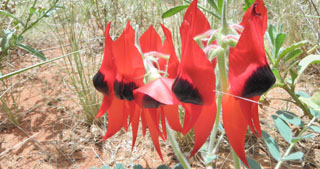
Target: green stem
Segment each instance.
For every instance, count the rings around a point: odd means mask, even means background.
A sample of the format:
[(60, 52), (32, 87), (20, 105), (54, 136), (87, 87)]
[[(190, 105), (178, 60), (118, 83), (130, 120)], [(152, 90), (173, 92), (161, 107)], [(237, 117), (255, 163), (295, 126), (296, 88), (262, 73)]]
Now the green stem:
[[(283, 156), (280, 161), (279, 160), (275, 168), (276, 169), (280, 169), (281, 166), (284, 161), (283, 158), (289, 155), (289, 154), (295, 145), (298, 141), (294, 142), (292, 142), (287, 150)], [(300, 132), (297, 137), (301, 137), (304, 132), (308, 129), (317, 118), (315, 117), (313, 117), (311, 121), (307, 124), (309, 125), (304, 126), (304, 127)]]
[(182, 153), (179, 147), (179, 145), (176, 140), (174, 134), (172, 130), (166, 121), (166, 125), (168, 138), (175, 153), (175, 154), (177, 157), (180, 163), (183, 167), (185, 169), (191, 169), (191, 167), (189, 163)]
[(310, 112), (310, 111), (307, 106), (304, 105), (297, 96), (294, 91), (295, 90), (290, 89), (287, 85), (285, 85), (281, 87), (292, 97), (292, 99), (296, 102), (294, 103), (304, 111), (304, 115), (309, 115), (307, 116), (311, 119), (313, 116)]
[(221, 25), (222, 23), (222, 32), (223, 34), (227, 34), (228, 33), (228, 29), (227, 16), (227, 4), (226, 0), (224, 0), (222, 10)]
[(240, 169), (240, 162), (239, 158), (233, 149), (232, 148), (232, 152), (234, 163), (234, 168), (236, 169)]
[(212, 154), (213, 152), (214, 146), (216, 141), (216, 137), (219, 126), (220, 120), (220, 114), (222, 113), (220, 113), (222, 105), (222, 96), (223, 95), (219, 94), (218, 101), (217, 110), (215, 122), (213, 131), (211, 132), (209, 145), (208, 150), (208, 155)]

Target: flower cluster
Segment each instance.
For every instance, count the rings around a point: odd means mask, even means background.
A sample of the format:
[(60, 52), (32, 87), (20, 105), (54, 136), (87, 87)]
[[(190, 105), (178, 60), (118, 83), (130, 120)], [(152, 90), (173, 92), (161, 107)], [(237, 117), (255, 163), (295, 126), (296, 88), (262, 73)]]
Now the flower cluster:
[[(267, 12), (262, 0), (258, 0), (248, 9), (239, 25), (228, 26), (228, 34), (223, 34), (221, 30), (211, 30), (210, 25), (203, 13), (197, 8), (197, 0), (193, 0), (186, 12), (180, 29), (181, 41), (181, 57), (179, 61), (174, 48), (171, 32), (165, 26), (161, 25), (166, 38), (163, 44), (159, 35), (152, 26), (140, 37), (138, 46), (135, 42), (135, 33), (129, 23), (119, 38), (113, 42), (109, 34), (110, 22), (105, 31), (105, 48), (103, 60), (100, 69), (93, 79), (94, 87), (103, 94), (104, 98), (97, 117), (101, 117), (107, 111), (109, 120), (107, 132), (103, 139), (107, 139), (124, 127), (126, 131), (131, 124), (133, 139), (132, 147), (134, 146), (140, 119), (144, 136), (148, 127), (153, 142), (160, 157), (162, 158), (159, 143), (159, 137), (166, 140), (166, 122), (173, 130), (187, 134), (192, 128), (195, 134), (195, 144), (190, 156), (194, 155), (206, 141), (214, 125), (217, 108), (216, 103), (216, 80), (215, 71), (217, 60), (216, 56), (230, 48), (229, 56), (228, 87), (222, 101), (223, 122), (226, 134), (232, 147), (243, 162), (248, 165), (245, 155), (244, 148), (245, 137), (248, 126), (257, 136), (261, 136), (257, 105), (246, 100), (258, 101), (260, 96), (273, 85), (275, 79), (268, 65), (265, 54), (263, 36), (266, 30), (267, 22)], [(183, 125), (180, 124), (179, 105), (184, 108), (185, 112)], [(238, 97), (248, 98), (242, 100)]]

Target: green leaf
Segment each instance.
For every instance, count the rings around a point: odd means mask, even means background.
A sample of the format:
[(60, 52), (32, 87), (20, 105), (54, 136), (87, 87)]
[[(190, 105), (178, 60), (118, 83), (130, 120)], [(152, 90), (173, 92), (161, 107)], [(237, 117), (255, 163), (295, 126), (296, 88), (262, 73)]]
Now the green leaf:
[(285, 62), (287, 62), (293, 60), (302, 54), (304, 52), (300, 49), (296, 49), (292, 51), (285, 57)]
[(143, 166), (139, 165), (135, 165), (134, 164), (133, 169), (144, 169)]
[(245, 4), (244, 11), (245, 11), (249, 10), (247, 9), (250, 8), (250, 6), (256, 1), (254, 0), (245, 0)]
[(276, 112), (281, 119), (291, 124), (298, 126), (303, 127), (304, 125), (303, 121), (297, 116), (293, 113), (286, 111), (278, 111)]
[(318, 126), (309, 126), (309, 130), (310, 129), (320, 134), (320, 127)]
[(170, 17), (176, 14), (189, 6), (190, 5), (179, 5), (181, 6), (177, 6), (170, 9), (164, 13), (163, 13), (162, 17), (163, 19), (169, 17)]
[(111, 167), (107, 165), (108, 166), (103, 166), (99, 169), (111, 169)]
[(285, 38), (286, 38), (286, 34), (284, 33), (280, 33), (276, 36), (275, 43), (275, 56), (278, 58), (279, 51), (284, 42)]
[(218, 6), (220, 15), (222, 13), (223, 3), (224, 0), (218, 0)]
[(308, 134), (300, 137), (293, 137), (292, 139), (292, 143), (295, 143), (300, 141), (306, 139), (314, 138), (314, 134), (310, 133), (312, 134)]
[(269, 24), (268, 27), (268, 29), (266, 33), (268, 39), (271, 47), (274, 47), (275, 41), (275, 36), (276, 32), (275, 34), (276, 31), (275, 26), (271, 24)]
[(279, 55), (280, 58), (284, 57), (286, 55), (290, 52), (291, 52), (297, 48), (301, 47), (303, 45), (308, 43), (308, 41), (301, 41), (296, 43), (295, 43), (292, 45), (284, 49)]
[(14, 15), (12, 15), (12, 14), (5, 10), (0, 10), (0, 14), (3, 14), (13, 19), (22, 25), (25, 26), (25, 24), (19, 19)]
[(309, 98), (310, 96), (306, 93), (302, 91), (297, 91), (295, 94), (300, 97), (301, 96), (302, 97)]
[(291, 78), (291, 82), (288, 83), (291, 83), (293, 85), (295, 84), (293, 83), (296, 79), (298, 75), (297, 74), (294, 70), (291, 69), (289, 70)]
[(296, 152), (294, 153), (293, 153), (283, 158), (282, 160), (286, 161), (297, 160), (302, 160), (304, 154), (301, 152)]
[(35, 49), (29, 46), (20, 44), (16, 44), (18, 47), (29, 52), (33, 54), (42, 60), (46, 60), (46, 58), (42, 52), (37, 50), (38, 49)]
[(277, 68), (272, 68), (272, 71), (278, 82), (279, 81), (281, 83), (283, 83), (283, 81), (279, 72)]
[(165, 165), (161, 165), (156, 168), (158, 169), (169, 169), (169, 167)]
[(174, 169), (184, 169), (184, 167), (179, 163), (180, 164), (176, 164), (173, 168)]
[(217, 5), (214, 0), (207, 0), (208, 3), (217, 11), (219, 11), (219, 9)]
[(279, 161), (281, 158), (281, 156), (279, 148), (277, 143), (273, 137), (268, 134), (264, 131), (262, 131), (262, 134), (264, 141), (266, 144), (270, 153), (275, 160)]
[(258, 164), (260, 163), (258, 163), (254, 160), (250, 158), (248, 156), (246, 157), (249, 165), (250, 169), (262, 169), (260, 165)]
[(36, 8), (32, 7), (29, 9), (29, 15), (33, 15), (36, 11)]
[(317, 117), (320, 118), (320, 111), (317, 111), (309, 107), (310, 112), (312, 115)]
[(125, 168), (122, 164), (118, 163), (117, 163), (114, 168), (115, 169), (125, 169)]
[(295, 82), (296, 85), (296, 83), (306, 68), (310, 65), (314, 63), (320, 64), (320, 55), (308, 55), (308, 56), (304, 58), (300, 61), (298, 65), (299, 65), (298, 73), (298, 77)]
[(70, 55), (77, 53), (79, 53), (81, 50), (77, 51), (75, 51), (67, 54), (65, 55), (60, 56), (46, 61), (36, 64), (30, 66), (16, 71), (9, 73), (0, 76), (0, 80), (2, 80), (13, 76), (21, 73), (26, 71), (40, 66), (43, 65), (50, 63), (54, 61)]
[(5, 30), (3, 31), (3, 35), (1, 43), (1, 47), (2, 51), (6, 51), (10, 46), (10, 40), (12, 39), (14, 32), (15, 31)]
[(272, 115), (272, 117), (274, 121), (274, 123), (277, 129), (283, 138), (290, 144), (291, 142), (292, 137), (292, 133), (290, 127), (280, 118), (274, 115)]
[(300, 100), (316, 111), (320, 111), (320, 102), (319, 104), (320, 96), (320, 92), (317, 92), (313, 94), (312, 97), (308, 98), (303, 97), (299, 97)]
[(96, 167), (92, 167), (89, 169), (99, 169)]

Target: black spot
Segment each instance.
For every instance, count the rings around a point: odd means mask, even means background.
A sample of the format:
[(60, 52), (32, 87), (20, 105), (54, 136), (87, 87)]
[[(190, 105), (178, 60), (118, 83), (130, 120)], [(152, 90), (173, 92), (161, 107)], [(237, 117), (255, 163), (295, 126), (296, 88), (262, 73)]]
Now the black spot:
[(261, 13), (257, 11), (258, 2), (257, 4), (257, 2), (253, 4), (253, 14), (256, 15), (261, 16)]
[(104, 76), (99, 70), (93, 78), (93, 82), (94, 86), (98, 91), (107, 95), (109, 95), (109, 89), (107, 84), (108, 83), (104, 81)]
[(253, 73), (248, 79), (245, 83), (244, 88), (242, 95), (244, 97), (250, 98), (251, 97), (255, 96), (259, 96), (261, 95), (269, 89), (274, 84), (276, 80), (273, 73), (268, 65), (267, 65), (263, 67), (260, 67), (255, 71)]
[(159, 107), (161, 103), (157, 101), (151, 97), (147, 95), (144, 95), (143, 98), (142, 103), (145, 108), (157, 108)]
[(190, 84), (187, 80), (182, 79), (178, 77), (175, 80), (172, 87), (172, 90), (176, 96), (179, 100), (186, 103), (190, 103), (200, 105), (204, 104), (203, 103), (203, 101), (197, 89), (192, 86), (194, 85)]
[(122, 81), (120, 82), (119, 82), (116, 80), (115, 79), (114, 86), (114, 90), (115, 94), (118, 98), (124, 100), (122, 99), (132, 100), (134, 99), (133, 94), (133, 90), (137, 88), (136, 84), (133, 82), (126, 83)]

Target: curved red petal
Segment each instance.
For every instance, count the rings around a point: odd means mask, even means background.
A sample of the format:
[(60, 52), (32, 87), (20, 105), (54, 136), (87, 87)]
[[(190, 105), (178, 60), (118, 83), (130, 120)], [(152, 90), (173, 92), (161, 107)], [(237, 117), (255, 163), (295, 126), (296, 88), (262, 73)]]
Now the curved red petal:
[(159, 137), (158, 128), (156, 124), (154, 122), (151, 116), (150, 117), (150, 113), (149, 110), (142, 112), (144, 117), (146, 121), (147, 127), (148, 125), (149, 130), (152, 140), (157, 152), (162, 160), (163, 160), (162, 154), (160, 148), (159, 140), (158, 137)]
[(194, 125), (198, 119), (201, 113), (202, 109), (204, 106), (197, 105), (191, 104), (182, 104), (182, 105), (185, 109), (184, 123), (183, 126), (182, 133), (185, 134), (189, 132), (194, 126)]
[(239, 113), (242, 113), (249, 127), (254, 134), (256, 136), (257, 136), (254, 126), (252, 116), (252, 102), (250, 102), (250, 101), (237, 98), (234, 99), (238, 102), (238, 103), (241, 109)]
[(132, 120), (132, 151), (133, 149), (133, 148), (135, 144), (138, 131), (139, 123), (140, 115), (140, 113), (141, 115), (140, 110), (136, 110), (138, 111), (134, 111), (133, 117)]
[(112, 49), (113, 42), (109, 34), (110, 27), (111, 23), (109, 23), (105, 31), (105, 41), (104, 54), (103, 58), (102, 63), (99, 70), (95, 76), (94, 75), (93, 81), (94, 87), (100, 92), (107, 96), (112, 94), (113, 85), (113, 81), (115, 80), (116, 73), (116, 69), (114, 65), (114, 63)]
[(149, 96), (153, 99), (157, 101), (162, 104), (169, 105), (177, 104), (179, 102), (178, 101), (174, 95), (171, 90), (172, 85), (174, 81), (174, 79), (172, 79), (160, 77), (160, 78), (157, 79), (152, 81), (149, 83), (133, 91), (134, 95), (135, 98), (139, 105), (143, 105), (147, 107), (148, 107), (148, 103), (141, 94), (144, 94)]
[(255, 96), (260, 95), (268, 89), (274, 84), (275, 80), (274, 76), (268, 65), (264, 48), (264, 41), (263, 37), (265, 32), (266, 16), (266, 10), (262, 10), (259, 8), (265, 9), (262, 3), (256, 3), (248, 10), (250, 13), (245, 15), (246, 19), (243, 31), (237, 44), (235, 48), (230, 48), (229, 63), (229, 83), (231, 87), (232, 94), (239, 96), (247, 97), (251, 97)]
[(238, 156), (242, 161), (244, 164), (248, 166), (248, 163), (245, 155), (245, 151), (244, 149), (246, 133), (248, 125), (241, 111), (241, 106), (237, 100), (233, 96), (225, 95), (222, 102), (223, 118), (224, 130), (225, 128), (226, 135), (232, 147)]
[(191, 36), (193, 40), (194, 37), (207, 31), (210, 29), (210, 25), (208, 21), (204, 15), (198, 8), (197, 6), (198, 0), (194, 0), (190, 5), (187, 10), (185, 14), (183, 22), (180, 28), (181, 39), (182, 45), (182, 51), (184, 51), (185, 45), (188, 40), (187, 36)]
[(153, 51), (160, 51), (160, 50), (162, 47), (162, 42), (160, 37), (153, 27), (152, 25), (151, 25), (148, 30), (144, 32), (141, 36), (139, 40), (141, 49), (143, 53), (145, 53)]
[(190, 156), (191, 157), (198, 151), (205, 142), (210, 134), (213, 127), (215, 121), (216, 111), (216, 104), (214, 101), (212, 104), (207, 106), (203, 106), (201, 113), (199, 117), (194, 125), (194, 129), (195, 141), (193, 149)]
[(122, 100), (115, 98), (114, 98), (111, 105), (109, 110), (108, 113), (108, 126), (106, 135), (104, 136), (102, 140), (105, 140), (112, 136), (121, 129), (124, 125), (124, 120), (123, 122), (124, 116), (124, 103)]
[[(256, 103), (252, 103), (251, 111), (252, 113), (252, 118), (254, 125), (255, 128), (258, 134), (258, 136), (260, 136), (261, 138), (262, 135), (260, 123), (259, 119), (258, 108), (258, 104)], [(251, 99), (254, 100), (256, 102), (258, 102), (260, 98), (260, 96), (257, 96)]]
[(180, 121), (178, 105), (168, 105), (161, 107), (161, 110), (162, 108), (165, 114), (166, 119), (168, 122), (168, 123), (173, 130), (177, 131), (182, 132), (182, 127)]
[(164, 111), (162, 108), (160, 114), (161, 112), (160, 116), (161, 114), (161, 119), (162, 131), (164, 140), (168, 139), (167, 138), (166, 124)]
[(117, 69), (117, 77), (116, 77), (118, 81), (134, 82), (138, 86), (142, 86), (143, 84), (143, 77), (145, 73), (145, 71), (143, 61), (141, 56), (138, 50), (135, 46), (135, 33), (133, 29), (130, 25), (130, 23), (128, 23), (126, 28), (121, 35), (114, 43), (112, 47), (114, 56), (115, 65)]
[(109, 108), (112, 102), (113, 96), (111, 95), (112, 96), (108, 96), (104, 95), (104, 97), (102, 103), (98, 112), (96, 116), (96, 118), (99, 118), (103, 116)]
[[(161, 24), (162, 29), (166, 37), (166, 39), (164, 43), (163, 47), (160, 51), (166, 54), (170, 54), (170, 57), (168, 63), (168, 78), (175, 78), (177, 74), (178, 67), (179, 61), (177, 56), (175, 50), (172, 39), (172, 35), (169, 29), (165, 27), (165, 26)], [(160, 70), (164, 70), (166, 69), (162, 69)]]
[[(189, 36), (184, 52), (182, 50), (181, 62), (179, 68), (179, 73), (173, 85), (172, 89), (176, 96), (180, 101), (188, 103), (192, 103), (202, 105), (210, 105), (212, 102), (214, 97), (214, 93), (212, 92), (215, 88), (215, 73), (214, 75), (215, 62), (211, 63), (206, 57), (203, 51), (193, 39)], [(199, 97), (195, 102), (192, 101), (193, 97)], [(193, 95), (197, 92), (196, 96)]]

